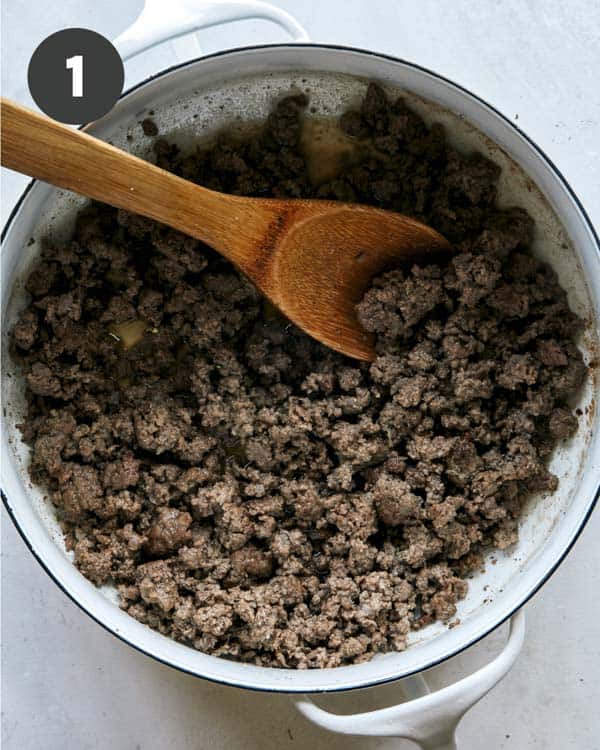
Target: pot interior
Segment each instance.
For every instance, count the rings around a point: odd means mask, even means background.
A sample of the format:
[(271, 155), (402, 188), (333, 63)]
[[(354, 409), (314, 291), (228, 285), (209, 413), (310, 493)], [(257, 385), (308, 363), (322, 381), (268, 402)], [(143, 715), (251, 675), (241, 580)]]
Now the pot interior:
[[(582, 410), (578, 434), (555, 451), (549, 467), (559, 478), (559, 488), (553, 495), (531, 497), (522, 517), (518, 544), (503, 552), (496, 549), (488, 554), (485, 569), (470, 580), (468, 596), (458, 605), (459, 626), (451, 630), (439, 622), (411, 635), (412, 647), (403, 653), (377, 656), (371, 663), (315, 672), (270, 669), (237, 664), (195, 652), (146, 628), (117, 609), (115, 592), (106, 587), (98, 592), (70, 563), (52, 505), (27, 476), (28, 452), (17, 428), (24, 411), (23, 382), (7, 348), (7, 335), (27, 300), (23, 282), (38, 255), (42, 238), (59, 241), (70, 234), (77, 211), (86, 201), (38, 182), (26, 197), (9, 227), (3, 250), (3, 358), (2, 373), (6, 448), (3, 485), (12, 514), (34, 551), (64, 588), (107, 627), (149, 653), (188, 671), (230, 683), (268, 689), (307, 691), (356, 687), (396, 678), (430, 666), (476, 640), (505, 618), (537, 588), (573, 540), (592, 504), (597, 479), (594, 455), (600, 454), (593, 400), (598, 387), (595, 370), (573, 404)], [(219, 129), (265, 118), (274, 99), (292, 91), (307, 91), (313, 119), (334, 118), (362, 97), (369, 79), (379, 80), (392, 96), (402, 95), (427, 122), (443, 122), (451, 143), (465, 151), (480, 151), (502, 167), (498, 198), (501, 206), (520, 205), (537, 221), (533, 253), (552, 265), (568, 293), (570, 305), (587, 323), (578, 343), (588, 363), (593, 361), (598, 344), (600, 270), (593, 235), (569, 192), (528, 142), (497, 114), (451, 84), (406, 64), (357, 52), (323, 48), (277, 47), (231, 53), (185, 65), (143, 85), (122, 99), (112, 112), (88, 130), (124, 149), (147, 157), (153, 140), (144, 136), (138, 123), (150, 113), (163, 135), (188, 150), (199, 140), (210, 139)], [(587, 282), (596, 273), (596, 288)]]

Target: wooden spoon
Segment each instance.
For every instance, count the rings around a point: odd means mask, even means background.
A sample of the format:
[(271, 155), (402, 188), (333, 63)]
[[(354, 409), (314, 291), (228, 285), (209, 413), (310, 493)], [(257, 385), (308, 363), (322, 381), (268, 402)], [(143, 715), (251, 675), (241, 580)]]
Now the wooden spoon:
[(370, 361), (375, 357), (373, 337), (359, 325), (355, 308), (374, 276), (394, 265), (451, 249), (449, 243), (433, 229), (403, 215), (366, 206), (333, 201), (262, 199), (226, 195), (198, 186), (82, 132), (56, 122), (2, 98), (1, 162), (4, 166), (89, 197), (166, 224), (213, 247), (243, 272), (285, 316), (314, 338), (349, 357)]

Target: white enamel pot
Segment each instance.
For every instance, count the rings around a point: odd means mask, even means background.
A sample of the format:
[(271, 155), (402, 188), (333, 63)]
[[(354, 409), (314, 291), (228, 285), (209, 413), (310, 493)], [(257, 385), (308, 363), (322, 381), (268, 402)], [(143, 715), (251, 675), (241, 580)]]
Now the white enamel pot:
[[(553, 496), (531, 498), (520, 525), (520, 542), (512, 549), (492, 554), (496, 562), (471, 580), (468, 595), (458, 608), (459, 625), (451, 629), (438, 623), (414, 634), (407, 651), (378, 656), (366, 664), (308, 671), (258, 667), (210, 656), (177, 643), (144, 626), (118, 608), (113, 590), (98, 590), (77, 571), (64, 547), (53, 509), (27, 476), (28, 453), (16, 428), (24, 407), (22, 381), (8, 351), (7, 334), (26, 301), (22, 282), (38, 254), (41, 238), (67, 235), (82, 200), (42, 183), (32, 182), (23, 195), (6, 225), (2, 253), (3, 399), (6, 412), (2, 434), (2, 486), (6, 507), (28, 547), (53, 579), (85, 612), (122, 640), (162, 662), (193, 675), (239, 687), (299, 694), (349, 690), (401, 679), (407, 702), (369, 714), (336, 716), (321, 710), (308, 697), (295, 698), (299, 709), (312, 720), (333, 731), (351, 734), (410, 737), (426, 748), (454, 748), (454, 730), (461, 715), (507, 672), (520, 650), (525, 623), (519, 609), (549, 577), (570, 549), (590, 514), (599, 491), (600, 440), (599, 411), (593, 407), (598, 391), (598, 372), (593, 371), (584, 392), (575, 397), (582, 414), (577, 436), (556, 450), (550, 466), (561, 482)], [(141, 136), (130, 142), (126, 136), (151, 109), (160, 130), (184, 144), (236, 120), (263, 118), (274, 98), (292, 89), (310, 89), (311, 105), (322, 115), (337, 115), (362, 95), (368, 80), (377, 80), (393, 94), (402, 92), (427, 121), (443, 121), (452, 142), (464, 149), (482, 151), (502, 166), (500, 202), (524, 206), (536, 220), (534, 252), (554, 266), (574, 308), (587, 323), (579, 344), (589, 362), (599, 350), (600, 292), (600, 248), (597, 236), (575, 194), (548, 157), (512, 123), (478, 97), (441, 76), (404, 61), (365, 51), (304, 43), (305, 33), (291, 17), (263, 2), (170, 2), (166, 19), (163, 3), (154, 0), (116, 43), (127, 58), (155, 44), (210, 25), (244, 17), (265, 17), (286, 28), (296, 43), (234, 50), (182, 63), (129, 89), (106, 117), (88, 127), (89, 132), (142, 155), (150, 150), (150, 139)], [(421, 672), (470, 646), (512, 616), (511, 631), (505, 650), (486, 667), (451, 686), (430, 694)], [(189, 37), (176, 45), (179, 53), (197, 49), (195, 40)]]

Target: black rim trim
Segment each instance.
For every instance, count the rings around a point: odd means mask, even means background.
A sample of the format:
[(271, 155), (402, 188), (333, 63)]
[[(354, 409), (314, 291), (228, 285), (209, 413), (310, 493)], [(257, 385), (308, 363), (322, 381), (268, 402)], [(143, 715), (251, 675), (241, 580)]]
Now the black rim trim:
[[(383, 59), (419, 70), (450, 85), (471, 97), (498, 116), (524, 139), (538, 154), (558, 177), (580, 211), (595, 241), (600, 255), (600, 239), (584, 207), (562, 172), (537, 144), (509, 118), (486, 101), (463, 86), (423, 66), (391, 55), (343, 45), (304, 43), (294, 43), (293, 45), (279, 44), (258, 45), (228, 49), (171, 66), (143, 80), (121, 94), (119, 101), (145, 85), (172, 72), (204, 60), (214, 59), (234, 53), (267, 49), (293, 47), (337, 50), (357, 53), (377, 59)], [(348, 692), (390, 683), (430, 669), (458, 655), (489, 635), (511, 617), (534, 596), (551, 577), (569, 553), (585, 527), (600, 497), (600, 480), (594, 496), (587, 512), (581, 521), (573, 537), (561, 555), (537, 584), (512, 611), (480, 635), (463, 646), (417, 670), (393, 677), (378, 679), (350, 687), (322, 689), (312, 692)], [(178, 671), (216, 683), (261, 692), (299, 694), (309, 692), (301, 689), (278, 689), (249, 686), (233, 681), (208, 677), (174, 664), (144, 649), (113, 630), (82, 605), (56, 578), (33, 548), (26, 535), (17, 522), (4, 491), (0, 490), (2, 500), (13, 523), (28, 549), (46, 573), (73, 603), (106, 631), (144, 655)], [(31, 180), (13, 208), (1, 233), (2, 241), (26, 197), (37, 181)]]

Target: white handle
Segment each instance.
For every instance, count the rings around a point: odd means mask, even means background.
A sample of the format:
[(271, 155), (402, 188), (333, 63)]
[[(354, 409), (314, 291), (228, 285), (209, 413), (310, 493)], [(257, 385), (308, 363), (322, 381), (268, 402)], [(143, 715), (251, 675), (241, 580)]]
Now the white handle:
[(297, 708), (303, 715), (319, 726), (334, 732), (349, 735), (398, 737), (413, 740), (424, 750), (456, 750), (455, 730), (462, 716), (503, 678), (513, 665), (523, 644), (525, 629), (525, 616), (521, 610), (511, 618), (509, 637), (503, 651), (491, 662), (476, 672), (451, 685), (431, 693), (422, 673), (401, 681), (400, 685), (409, 700), (396, 706), (354, 715), (340, 715), (332, 714), (316, 706), (308, 696), (294, 700)]
[[(304, 29), (290, 14), (262, 0), (167, 0), (145, 0), (144, 6), (139, 16), (114, 42), (123, 59), (126, 60), (162, 42), (169, 40), (178, 40), (183, 36), (199, 30), (234, 21), (255, 18), (270, 20), (284, 29), (297, 42), (308, 41), (309, 37)], [(180, 40), (192, 43), (175, 47), (180, 56), (194, 57), (200, 54), (200, 46), (193, 36), (190, 40)]]

